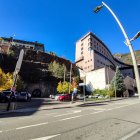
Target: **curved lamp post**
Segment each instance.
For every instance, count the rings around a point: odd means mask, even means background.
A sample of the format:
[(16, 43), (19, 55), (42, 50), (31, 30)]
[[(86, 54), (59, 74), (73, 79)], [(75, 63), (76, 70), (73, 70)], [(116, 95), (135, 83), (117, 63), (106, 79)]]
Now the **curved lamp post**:
[(134, 70), (136, 81), (137, 89), (139, 96), (139, 100), (140, 98), (140, 80), (139, 73), (136, 60), (136, 56), (135, 56), (133, 48), (131, 44), (131, 41), (135, 40), (136, 39), (140, 36), (140, 35), (139, 31), (136, 35), (138, 36), (135, 36), (131, 39), (129, 40), (128, 36), (127, 36), (126, 32), (123, 27), (121, 23), (115, 14), (110, 8), (111, 7), (107, 6), (103, 1), (102, 4), (102, 5), (96, 7), (94, 10), (95, 13), (99, 12), (104, 6), (107, 8), (115, 19), (119, 26), (125, 38), (125, 43), (129, 48), (131, 54)]

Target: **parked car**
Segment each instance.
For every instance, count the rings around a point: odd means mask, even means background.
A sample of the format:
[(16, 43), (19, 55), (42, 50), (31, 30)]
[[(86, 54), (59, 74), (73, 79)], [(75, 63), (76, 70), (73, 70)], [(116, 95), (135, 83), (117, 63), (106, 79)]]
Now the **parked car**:
[(50, 96), (48, 96), (52, 99), (55, 99), (55, 96), (57, 95), (50, 94)]
[[(8, 102), (10, 98), (11, 98), (11, 101), (14, 101), (16, 98), (16, 96), (14, 92), (12, 94), (12, 91), (8, 90), (4, 90), (6, 91), (2, 91), (0, 94), (0, 102)], [(10, 97), (10, 96), (11, 96), (11, 97)]]
[(102, 95), (101, 95), (97, 97), (99, 98), (98, 99), (106, 98)]
[(64, 94), (58, 97), (59, 102), (60, 101), (70, 100), (69, 101), (71, 100), (71, 96), (73, 95), (70, 94)]
[(82, 94), (77, 94), (76, 98), (79, 100), (83, 100), (84, 99), (84, 95)]
[(139, 94), (138, 93), (134, 93), (133, 97), (134, 96), (135, 97), (139, 97)]
[(56, 95), (55, 96), (55, 100), (57, 101), (59, 97), (60, 96), (64, 94), (58, 94)]
[(31, 101), (31, 94), (29, 92), (25, 91), (20, 91), (22, 92), (18, 92), (16, 95), (16, 100), (19, 101)]

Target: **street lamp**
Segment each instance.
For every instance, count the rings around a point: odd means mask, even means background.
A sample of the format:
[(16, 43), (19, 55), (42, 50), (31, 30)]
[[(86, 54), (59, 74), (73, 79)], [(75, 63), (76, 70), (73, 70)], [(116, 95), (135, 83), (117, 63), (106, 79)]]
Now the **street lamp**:
[(128, 46), (131, 54), (133, 64), (134, 70), (136, 81), (137, 88), (139, 96), (139, 100), (140, 98), (140, 80), (139, 73), (136, 60), (136, 56), (135, 56), (133, 48), (131, 44), (131, 41), (139, 37), (140, 35), (140, 33), (137, 33), (135, 38), (132, 38), (130, 41), (129, 39), (126, 33), (126, 32), (123, 27), (121, 23), (115, 14), (110, 8), (111, 7), (107, 6), (103, 1), (101, 6), (97, 6), (94, 10), (95, 13), (99, 12), (104, 6), (107, 8), (115, 19), (119, 26), (125, 38), (126, 45)]

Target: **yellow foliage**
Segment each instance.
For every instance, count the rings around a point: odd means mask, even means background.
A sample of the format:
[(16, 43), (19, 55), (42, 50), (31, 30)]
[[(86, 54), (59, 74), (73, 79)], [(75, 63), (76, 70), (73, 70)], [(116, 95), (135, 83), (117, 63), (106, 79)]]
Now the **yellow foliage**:
[(71, 93), (73, 90), (73, 86), (68, 82), (59, 82), (57, 87), (57, 91), (60, 93), (64, 93), (64, 94), (69, 92), (69, 87), (70, 85), (70, 89)]
[(11, 88), (13, 83), (13, 79), (12, 74), (8, 73), (7, 74), (3, 72), (1, 68), (0, 69), (0, 92), (1, 90), (10, 89)]

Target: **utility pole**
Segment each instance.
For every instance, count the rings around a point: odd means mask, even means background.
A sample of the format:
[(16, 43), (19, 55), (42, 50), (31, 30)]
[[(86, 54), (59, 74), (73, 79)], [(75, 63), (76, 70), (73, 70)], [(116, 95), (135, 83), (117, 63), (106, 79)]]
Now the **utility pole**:
[(115, 100), (117, 96), (116, 93), (116, 74), (118, 70), (118, 66), (116, 67), (115, 78), (114, 84), (115, 94)]
[(66, 73), (66, 69), (64, 65), (64, 78), (63, 80), (65, 83), (65, 79), (66, 75), (65, 77)]
[(69, 88), (69, 93), (70, 95), (70, 90), (71, 82), (71, 78), (72, 68), (72, 64), (71, 62), (70, 71), (70, 75)]

